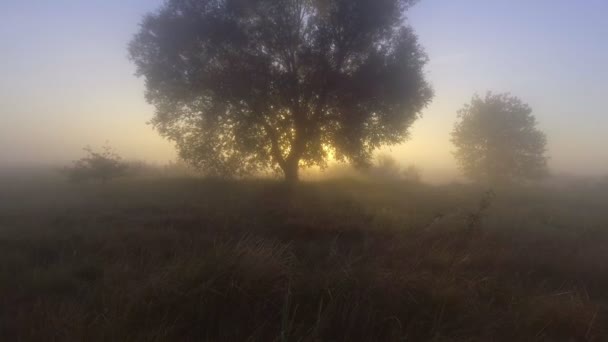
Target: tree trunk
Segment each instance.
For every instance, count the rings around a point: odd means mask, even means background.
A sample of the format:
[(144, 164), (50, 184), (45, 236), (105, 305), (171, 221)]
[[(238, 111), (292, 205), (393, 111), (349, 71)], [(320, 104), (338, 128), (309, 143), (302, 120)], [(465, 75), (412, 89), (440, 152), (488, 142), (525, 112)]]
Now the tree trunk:
[(299, 160), (295, 158), (291, 160), (287, 161), (285, 166), (283, 169), (285, 180), (288, 183), (293, 184), (298, 182), (299, 180)]

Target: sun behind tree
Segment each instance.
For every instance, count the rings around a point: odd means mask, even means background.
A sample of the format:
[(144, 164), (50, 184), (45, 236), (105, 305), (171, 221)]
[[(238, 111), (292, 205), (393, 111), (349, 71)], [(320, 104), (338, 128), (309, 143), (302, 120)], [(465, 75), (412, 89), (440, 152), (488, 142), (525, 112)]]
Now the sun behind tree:
[(532, 109), (518, 98), (507, 94), (497, 94), (487, 93), (484, 99), (475, 94), (470, 104), (465, 105), (458, 113), (459, 120), (455, 125), (452, 135), (452, 141), (456, 148), (455, 156), (466, 176), (477, 181), (493, 183), (507, 183), (517, 181), (536, 180), (541, 178), (547, 174), (546, 139), (545, 134), (536, 128), (536, 120), (532, 113)]
[(425, 79), (423, 69), (427, 59), (412, 29), (405, 24), (405, 11), (416, 1), (410, 0), (204, 0), (196, 1), (168, 0), (160, 10), (146, 17), (130, 46), (130, 55), (137, 67), (137, 74), (146, 78), (147, 100), (157, 108), (152, 124), (164, 136), (176, 142), (181, 158), (206, 171), (222, 175), (243, 175), (270, 169), (282, 172), (287, 181), (297, 181), (300, 167), (325, 166), (330, 156), (356, 165), (369, 164), (374, 151), (381, 146), (402, 143), (407, 137), (409, 128), (432, 98), (432, 91)]

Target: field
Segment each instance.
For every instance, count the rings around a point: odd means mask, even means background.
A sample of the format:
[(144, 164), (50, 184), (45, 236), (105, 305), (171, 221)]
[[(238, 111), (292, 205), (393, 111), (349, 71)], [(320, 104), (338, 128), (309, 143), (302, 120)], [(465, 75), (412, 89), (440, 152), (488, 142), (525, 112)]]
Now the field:
[(292, 189), (270, 180), (226, 181), (185, 178), (123, 179), (104, 184), (70, 184), (53, 176), (23, 175), (3, 178), (0, 185), (0, 338), (4, 341), (502, 341), (608, 341), (608, 184), (596, 184), (490, 190), (469, 185), (435, 186), (402, 182), (380, 182), (345, 180), (305, 182)]

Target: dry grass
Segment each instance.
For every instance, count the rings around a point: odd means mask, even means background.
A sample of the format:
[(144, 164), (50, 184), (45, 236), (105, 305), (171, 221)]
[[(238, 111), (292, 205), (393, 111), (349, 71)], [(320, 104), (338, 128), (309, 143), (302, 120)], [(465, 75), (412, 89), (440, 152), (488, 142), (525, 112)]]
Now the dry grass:
[(484, 206), (484, 190), (465, 186), (434, 187), (399, 183), (379, 184), (346, 181), (303, 184), (291, 192), (270, 181), (235, 182), (164, 180), (121, 181), (104, 187), (95, 184), (76, 187), (52, 183), (10, 187), (9, 197), (0, 200), (0, 335), (7, 341), (486, 341), (608, 341), (608, 273), (607, 188), (596, 187), (561, 190), (524, 189), (516, 191), (497, 190), (489, 206)]

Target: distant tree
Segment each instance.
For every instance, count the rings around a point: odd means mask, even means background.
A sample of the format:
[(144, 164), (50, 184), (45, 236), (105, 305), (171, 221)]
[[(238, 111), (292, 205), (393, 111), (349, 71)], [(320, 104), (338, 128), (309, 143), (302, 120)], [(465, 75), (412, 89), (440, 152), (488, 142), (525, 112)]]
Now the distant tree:
[(375, 165), (371, 166), (371, 175), (376, 178), (385, 179), (397, 179), (401, 177), (402, 172), (401, 167), (397, 161), (391, 155), (385, 154), (381, 154), (377, 157)]
[(270, 168), (282, 173), (287, 181), (297, 181), (299, 168), (317, 165), (325, 168), (330, 157), (358, 165), (369, 164), (374, 150), (381, 146), (403, 142), (408, 137), (408, 129), (432, 98), (432, 91), (425, 79), (423, 69), (427, 59), (412, 29), (405, 24), (405, 12), (416, 0), (168, 0), (160, 10), (145, 17), (129, 49), (131, 58), (137, 67), (137, 75), (145, 77), (147, 100), (157, 108), (152, 123), (162, 135), (176, 142), (180, 156), (198, 168), (224, 175), (241, 175)]
[(367, 175), (377, 179), (386, 180), (403, 180), (414, 183), (418, 183), (421, 179), (420, 170), (415, 165), (411, 165), (405, 168), (403, 168), (397, 160), (392, 156), (388, 154), (381, 154), (376, 157), (375, 163), (367, 169)]
[(402, 175), (403, 179), (409, 182), (414, 183), (420, 183), (422, 179), (421, 173), (420, 169), (417, 166), (413, 165), (409, 165), (404, 171), (403, 169)]
[(489, 182), (507, 182), (539, 179), (547, 174), (546, 139), (545, 135), (536, 128), (536, 121), (531, 108), (516, 97), (506, 94), (496, 94), (488, 93), (484, 98), (474, 96), (471, 103), (464, 106), (458, 113), (458, 121), (455, 125), (452, 135), (452, 141), (456, 147), (455, 156), (466, 176), (475, 180)]
[(98, 180), (104, 183), (114, 178), (125, 175), (128, 169), (128, 165), (122, 162), (122, 158), (114, 152), (110, 146), (107, 145), (103, 147), (102, 152), (97, 152), (88, 147), (84, 148), (87, 154), (86, 156), (74, 162), (73, 166), (66, 168), (67, 175), (71, 181), (77, 182), (91, 180)]

